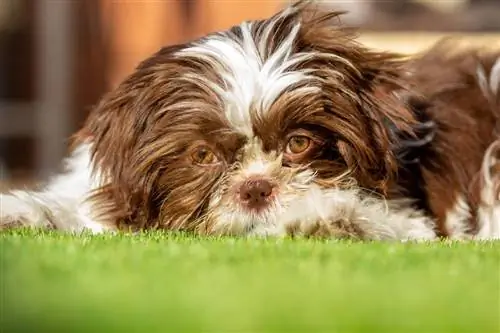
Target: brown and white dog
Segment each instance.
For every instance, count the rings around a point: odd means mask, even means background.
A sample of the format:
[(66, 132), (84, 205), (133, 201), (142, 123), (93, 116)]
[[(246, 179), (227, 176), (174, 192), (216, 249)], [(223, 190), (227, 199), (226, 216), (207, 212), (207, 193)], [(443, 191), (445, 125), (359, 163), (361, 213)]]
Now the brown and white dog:
[(53, 227), (65, 230), (137, 230), (153, 228), (190, 231), (202, 234), (255, 235), (295, 235), (373, 239), (433, 239), (442, 236), (460, 239), (500, 238), (500, 143), (497, 128), (500, 112), (500, 50), (455, 49), (452, 41), (443, 41), (426, 53), (410, 58), (370, 50), (357, 43), (352, 32), (336, 22), (340, 13), (325, 11), (301, 0), (268, 19), (243, 23), (226, 31), (212, 34), (194, 42), (164, 48), (141, 64), (119, 87), (105, 96), (90, 115), (83, 129), (75, 135), (74, 148), (66, 163), (66, 171), (37, 191), (16, 190), (2, 196), (0, 227), (23, 225)]

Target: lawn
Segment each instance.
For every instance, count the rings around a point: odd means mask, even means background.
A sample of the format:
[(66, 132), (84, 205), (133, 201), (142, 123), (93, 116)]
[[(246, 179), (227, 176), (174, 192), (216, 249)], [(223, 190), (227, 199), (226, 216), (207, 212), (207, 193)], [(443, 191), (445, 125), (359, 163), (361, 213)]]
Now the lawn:
[(445, 242), (414, 244), (278, 239), (197, 238), (192, 236), (155, 233), (132, 235), (71, 236), (50, 232), (36, 232), (23, 230), (0, 233), (1, 299), (0, 331), (49, 332), (178, 332), (458, 332), (500, 332), (500, 242), (466, 243)]

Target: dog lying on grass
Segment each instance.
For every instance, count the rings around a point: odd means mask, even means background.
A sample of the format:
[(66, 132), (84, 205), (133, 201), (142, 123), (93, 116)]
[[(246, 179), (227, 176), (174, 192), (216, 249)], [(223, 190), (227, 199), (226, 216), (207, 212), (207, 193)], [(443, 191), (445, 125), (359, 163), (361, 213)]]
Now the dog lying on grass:
[(446, 237), (461, 239), (500, 238), (500, 144), (497, 127), (500, 110), (500, 49), (482, 50), (455, 47), (452, 40), (443, 41), (424, 53), (410, 58), (371, 50), (356, 42), (354, 34), (336, 21), (340, 15), (300, 0), (266, 20), (247, 22), (189, 43), (164, 48), (146, 60), (117, 88), (105, 96), (92, 112), (83, 128), (74, 137), (74, 147), (66, 162), (66, 171), (55, 177), (39, 190), (14, 190), (2, 196), (1, 226), (27, 225), (70, 230), (135, 230), (159, 228), (217, 235), (296, 235), (342, 238), (407, 240)]

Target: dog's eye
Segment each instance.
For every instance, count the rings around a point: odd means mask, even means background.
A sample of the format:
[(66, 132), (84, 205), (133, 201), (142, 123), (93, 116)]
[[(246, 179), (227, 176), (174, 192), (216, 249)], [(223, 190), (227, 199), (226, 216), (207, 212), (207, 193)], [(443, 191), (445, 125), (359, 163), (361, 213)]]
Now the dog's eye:
[(192, 160), (195, 164), (202, 165), (210, 165), (218, 163), (219, 161), (217, 157), (208, 147), (202, 146), (196, 149), (191, 155)]
[(305, 136), (292, 136), (289, 140), (287, 145), (286, 148), (286, 153), (291, 154), (299, 154), (303, 153), (308, 150), (311, 145), (311, 139)]

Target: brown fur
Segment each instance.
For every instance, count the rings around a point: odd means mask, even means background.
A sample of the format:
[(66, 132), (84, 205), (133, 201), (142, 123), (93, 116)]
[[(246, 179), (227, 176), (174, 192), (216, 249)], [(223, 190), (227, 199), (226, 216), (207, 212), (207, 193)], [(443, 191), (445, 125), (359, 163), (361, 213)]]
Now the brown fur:
[[(298, 21), (303, 23), (294, 51), (317, 51), (339, 55), (354, 64), (354, 68), (319, 57), (297, 64), (297, 68), (314, 68), (322, 94), (303, 96), (290, 90), (281, 95), (264, 118), (253, 117), (254, 132), (262, 139), (265, 150), (282, 151), (291, 130), (308, 130), (316, 138), (315, 147), (299, 159), (285, 159), (284, 165), (309, 164), (318, 172), (317, 182), (325, 187), (337, 186), (337, 176), (346, 171), (368, 192), (395, 198), (408, 197), (420, 201), (427, 213), (437, 219), (440, 233), (446, 235), (444, 224), (446, 213), (454, 204), (457, 194), (463, 193), (474, 210), (477, 204), (477, 192), (469, 190), (480, 167), (484, 152), (493, 139), (494, 111), (481, 92), (474, 78), (477, 62), (482, 62), (488, 71), (499, 52), (483, 55), (467, 50), (450, 57), (445, 56), (453, 46), (450, 42), (441, 44), (420, 57), (410, 60), (394, 54), (371, 51), (356, 43), (354, 33), (330, 22), (340, 14), (320, 11), (302, 2), (295, 5), (303, 9), (279, 23), (266, 49), (269, 55), (279, 45)], [(223, 105), (211, 89), (187, 75), (201, 73), (215, 82), (220, 82), (219, 73), (209, 64), (173, 55), (186, 44), (163, 49), (144, 62), (118, 88), (107, 95), (92, 113), (84, 127), (76, 137), (76, 143), (92, 139), (94, 162), (105, 175), (111, 176), (111, 181), (96, 192), (91, 199), (99, 204), (100, 212), (124, 228), (160, 228), (193, 230), (195, 218), (206, 208), (207, 199), (226, 171), (232, 167), (246, 138), (232, 129), (223, 115)], [(436, 124), (434, 140), (426, 146), (415, 169), (421, 176), (407, 172), (393, 149), (399, 142), (387, 124), (410, 142), (419, 136), (411, 130), (419, 121), (415, 111), (423, 105), (421, 112)], [(221, 163), (207, 168), (194, 165), (188, 157), (198, 143), (213, 147), (220, 155)], [(257, 41), (271, 20), (255, 22), (253, 34)], [(342, 88), (334, 77), (338, 71), (343, 74)], [(233, 28), (229, 33), (238, 38), (239, 29)], [(417, 194), (409, 187), (409, 183), (420, 190)], [(413, 73), (410, 79), (405, 74), (409, 69)]]
[(479, 200), (479, 187), (473, 184), (478, 179), (484, 154), (489, 145), (499, 137), (494, 131), (497, 125), (497, 114), (500, 114), (500, 103), (491, 104), (479, 87), (477, 79), (477, 69), (479, 65), (484, 66), (488, 74), (496, 59), (500, 58), (500, 50), (476, 50), (468, 48), (457, 47), (459, 41), (447, 39), (442, 41), (430, 50), (413, 60), (408, 66), (413, 73), (411, 82), (415, 90), (425, 97), (430, 106), (425, 113), (436, 123), (436, 135), (426, 154), (421, 160), (420, 166), (422, 171), (423, 182), (430, 211), (437, 218), (439, 231), (444, 235), (448, 234), (443, 224), (446, 214), (454, 205), (458, 195), (463, 195), (471, 209), (473, 223)]

